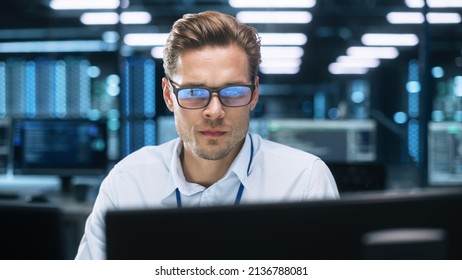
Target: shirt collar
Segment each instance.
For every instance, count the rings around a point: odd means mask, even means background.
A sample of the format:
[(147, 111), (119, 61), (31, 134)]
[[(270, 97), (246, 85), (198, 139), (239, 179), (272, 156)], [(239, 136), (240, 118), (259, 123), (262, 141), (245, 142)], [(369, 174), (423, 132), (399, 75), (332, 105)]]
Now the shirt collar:
[(204, 191), (202, 190), (206, 189), (198, 184), (190, 183), (186, 182), (181, 163), (180, 158), (181, 153), (183, 148), (183, 141), (179, 138), (174, 148), (170, 164), (170, 177), (172, 182), (173, 188), (173, 192), (177, 187), (184, 195), (192, 195), (199, 192)]
[(253, 166), (253, 156), (252, 151), (254, 154), (253, 148), (252, 150), (253, 145), (251, 136), (247, 133), (244, 144), (237, 156), (231, 165), (228, 173), (233, 172), (239, 179), (242, 184), (247, 188), (246, 182), (249, 174), (251, 173)]

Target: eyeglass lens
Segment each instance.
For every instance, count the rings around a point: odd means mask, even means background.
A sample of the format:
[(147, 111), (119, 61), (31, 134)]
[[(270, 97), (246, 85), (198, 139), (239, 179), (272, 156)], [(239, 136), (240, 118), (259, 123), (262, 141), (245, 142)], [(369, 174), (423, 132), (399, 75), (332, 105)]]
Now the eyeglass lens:
[[(223, 105), (230, 107), (236, 107), (243, 106), (249, 104), (251, 97), (251, 88), (246, 86), (229, 86), (221, 89), (217, 92), (221, 101)], [(188, 108), (198, 108), (205, 107), (208, 103), (211, 97), (212, 91), (208, 89), (200, 88), (187, 88), (185, 89), (180, 89), (177, 94), (178, 100), (181, 106)]]

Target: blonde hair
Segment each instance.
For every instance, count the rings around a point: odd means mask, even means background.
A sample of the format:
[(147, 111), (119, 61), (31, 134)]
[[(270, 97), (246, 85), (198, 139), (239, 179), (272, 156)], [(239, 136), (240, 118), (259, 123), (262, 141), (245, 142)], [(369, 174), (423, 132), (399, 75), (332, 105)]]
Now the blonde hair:
[(249, 79), (253, 82), (258, 72), (258, 66), (261, 62), (260, 43), (260, 39), (255, 28), (251, 27), (240, 22), (235, 18), (229, 15), (213, 11), (208, 11), (195, 14), (186, 14), (180, 19), (175, 22), (167, 40), (163, 55), (163, 64), (166, 77), (173, 77), (177, 72), (177, 64), (179, 56), (186, 50), (193, 49), (198, 49), (207, 46), (228, 46), (234, 44), (242, 48), (247, 55), (249, 68)]

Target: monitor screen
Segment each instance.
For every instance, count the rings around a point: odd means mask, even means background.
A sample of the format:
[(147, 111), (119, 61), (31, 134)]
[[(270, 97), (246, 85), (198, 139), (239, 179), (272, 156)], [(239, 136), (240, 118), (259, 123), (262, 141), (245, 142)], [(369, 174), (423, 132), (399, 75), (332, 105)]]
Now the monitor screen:
[[(462, 255), (462, 221), (458, 216), (462, 209), (462, 189), (398, 193), (379, 193), (348, 196), (338, 200), (327, 200), (277, 204), (201, 207), (174, 209), (139, 209), (111, 211), (106, 214), (107, 259), (113, 259), (265, 259), (408, 259), (460, 259)], [(388, 234), (390, 243), (383, 249), (387, 238), (372, 240)]]
[(462, 124), (459, 122), (429, 122), (428, 133), (428, 179), (430, 185), (444, 186), (447, 185), (462, 185)]
[(321, 158), (327, 162), (371, 162), (376, 160), (376, 122), (368, 120), (341, 120), (337, 121), (331, 120), (326, 121), (301, 119), (275, 119), (268, 121), (269, 139), (301, 150), (309, 152)]
[(12, 138), (13, 160), (13, 174), (36, 174), (66, 176), (91, 175), (100, 175), (106, 170), (108, 161), (107, 158), (107, 134), (105, 122), (94, 121), (83, 119), (19, 119), (13, 121)]

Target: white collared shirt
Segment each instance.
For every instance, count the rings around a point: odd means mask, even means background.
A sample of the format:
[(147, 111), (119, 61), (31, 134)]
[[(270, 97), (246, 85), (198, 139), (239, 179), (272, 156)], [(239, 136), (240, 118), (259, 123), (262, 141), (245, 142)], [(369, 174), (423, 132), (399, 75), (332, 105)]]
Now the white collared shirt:
[(150, 146), (142, 148), (123, 159), (113, 168), (102, 183), (92, 212), (86, 222), (85, 233), (80, 244), (76, 259), (105, 259), (105, 235), (104, 216), (106, 211), (116, 209), (177, 207), (176, 188), (180, 191), (182, 207), (222, 205), (230, 205), (234, 203), (241, 182), (244, 187), (241, 203), (265, 203), (299, 201), (318, 199), (337, 199), (339, 195), (335, 181), (330, 171), (324, 162), (314, 155), (263, 139), (258, 134), (248, 134), (241, 150), (223, 178), (207, 188), (197, 184), (186, 182), (179, 158), (182, 148), (182, 142), (179, 138), (158, 146)]

